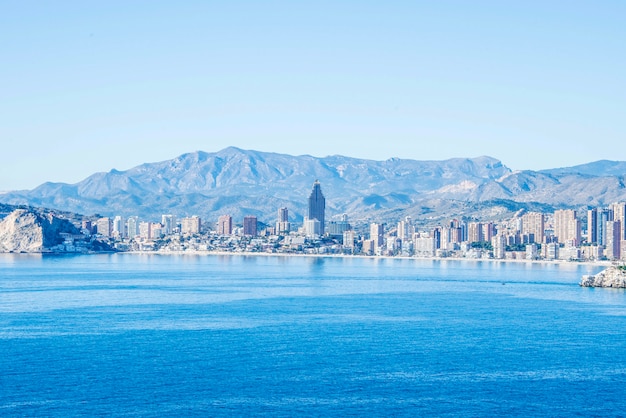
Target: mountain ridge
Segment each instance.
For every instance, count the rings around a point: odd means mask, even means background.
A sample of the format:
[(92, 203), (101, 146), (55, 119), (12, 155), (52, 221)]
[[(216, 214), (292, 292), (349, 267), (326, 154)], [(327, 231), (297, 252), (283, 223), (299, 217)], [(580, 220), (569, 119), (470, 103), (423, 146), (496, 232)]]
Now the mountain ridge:
[[(418, 218), (454, 216), (453, 208), (468, 207), (461, 215), (470, 215), (473, 207), (477, 216), (492, 212), (513, 211), (535, 207), (571, 207), (602, 204), (625, 199), (624, 178), (626, 163), (609, 161), (606, 168), (601, 161), (568, 168), (535, 171), (527, 170), (512, 171), (496, 158), (485, 156), (470, 158), (453, 158), (439, 161), (392, 158), (380, 161), (333, 155), (321, 158), (308, 155), (295, 156), (229, 147), (217, 152), (196, 151), (182, 154), (170, 160), (142, 164), (124, 171), (114, 169), (94, 174), (75, 184), (47, 182), (31, 190), (10, 192), (0, 195), (0, 202), (11, 204), (27, 204), (89, 214), (137, 216), (158, 219), (162, 213), (173, 213), (177, 216), (199, 215), (211, 222), (224, 212), (241, 219), (244, 215), (255, 215), (265, 222), (274, 222), (277, 208), (287, 206), (294, 221), (300, 221), (305, 214), (307, 198), (314, 180), (319, 180), (326, 198), (329, 217), (346, 213), (352, 218), (379, 219), (385, 216), (401, 217), (409, 215)], [(601, 176), (589, 174), (595, 169)]]

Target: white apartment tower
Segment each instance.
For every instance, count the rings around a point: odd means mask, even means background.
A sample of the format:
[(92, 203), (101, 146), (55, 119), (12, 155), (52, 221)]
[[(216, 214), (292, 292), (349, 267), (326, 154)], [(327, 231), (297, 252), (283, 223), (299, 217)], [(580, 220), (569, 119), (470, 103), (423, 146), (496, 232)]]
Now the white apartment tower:
[(376, 247), (382, 247), (384, 243), (384, 228), (383, 224), (376, 223), (372, 223), (370, 226), (370, 239), (374, 241)]

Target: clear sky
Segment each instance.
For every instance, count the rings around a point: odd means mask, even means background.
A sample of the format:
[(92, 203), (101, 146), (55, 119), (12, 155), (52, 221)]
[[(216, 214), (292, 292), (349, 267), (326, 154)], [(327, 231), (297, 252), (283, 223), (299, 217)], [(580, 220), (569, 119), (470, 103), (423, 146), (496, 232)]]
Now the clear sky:
[(34, 187), (46, 181), (77, 182), (95, 172), (130, 168), (144, 162), (162, 161), (195, 150), (214, 152), (231, 145), (246, 149), (320, 157), (336, 154), (379, 160), (395, 157), (428, 160), (491, 155), (513, 169), (540, 169), (574, 165), (601, 159), (626, 160), (626, 1), (501, 1), (367, 1), (48, 1), (0, 0), (0, 191)]

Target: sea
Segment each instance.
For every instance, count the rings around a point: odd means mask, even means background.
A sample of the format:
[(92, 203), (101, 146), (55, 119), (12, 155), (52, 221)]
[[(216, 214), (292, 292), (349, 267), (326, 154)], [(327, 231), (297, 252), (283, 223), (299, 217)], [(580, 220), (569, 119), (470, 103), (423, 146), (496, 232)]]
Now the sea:
[(282, 256), (114, 254), (65, 256), (14, 254), (0, 254), (0, 417), (143, 416), (273, 416), (437, 416), (614, 417), (626, 415), (626, 295), (625, 290), (578, 287), (581, 275), (599, 272), (603, 267), (570, 263), (524, 263), (484, 261)]

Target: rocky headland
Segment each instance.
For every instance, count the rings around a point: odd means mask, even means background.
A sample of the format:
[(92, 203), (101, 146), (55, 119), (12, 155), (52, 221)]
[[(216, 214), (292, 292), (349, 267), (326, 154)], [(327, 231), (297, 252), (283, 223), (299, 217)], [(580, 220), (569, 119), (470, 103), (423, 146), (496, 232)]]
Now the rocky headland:
[(112, 250), (105, 244), (94, 240), (89, 236), (82, 234), (78, 227), (71, 222), (56, 215), (51, 211), (31, 209), (15, 209), (0, 221), (0, 252), (27, 253), (66, 252), (87, 252)]
[(595, 275), (584, 275), (579, 286), (586, 287), (622, 288), (626, 288), (626, 266), (612, 266)]

